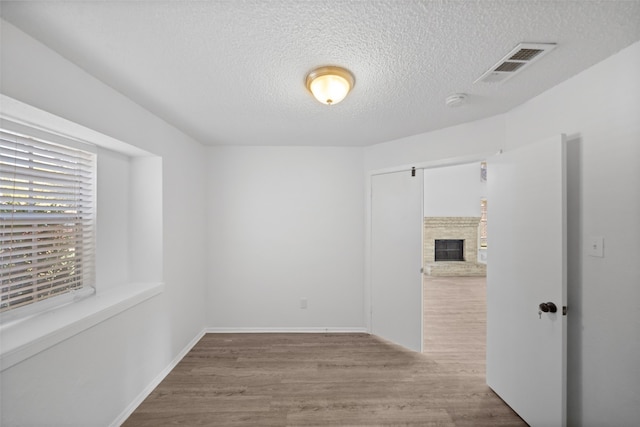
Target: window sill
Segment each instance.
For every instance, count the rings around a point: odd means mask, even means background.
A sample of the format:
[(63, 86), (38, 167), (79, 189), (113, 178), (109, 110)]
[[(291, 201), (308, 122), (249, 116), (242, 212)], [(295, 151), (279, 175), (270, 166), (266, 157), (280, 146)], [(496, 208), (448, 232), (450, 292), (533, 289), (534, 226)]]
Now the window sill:
[(118, 287), (85, 299), (81, 301), (28, 318), (23, 321), (11, 323), (0, 327), (0, 372), (65, 340), (161, 293), (164, 287), (163, 283), (133, 283)]

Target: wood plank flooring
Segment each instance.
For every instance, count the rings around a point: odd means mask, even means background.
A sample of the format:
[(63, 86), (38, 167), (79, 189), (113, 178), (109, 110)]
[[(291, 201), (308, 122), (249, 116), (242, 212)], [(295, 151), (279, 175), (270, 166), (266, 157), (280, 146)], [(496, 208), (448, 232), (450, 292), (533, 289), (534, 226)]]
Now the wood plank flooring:
[[(429, 322), (429, 316), (442, 321), (438, 309), (452, 310), (452, 306), (435, 304), (431, 299), (425, 307), (425, 318), (430, 333), (425, 335), (426, 350), (424, 354), (414, 353), (376, 337), (364, 334), (207, 334), (124, 423), (124, 427), (143, 426), (472, 426), (527, 426), (524, 422), (485, 385), (484, 370), (484, 343), (480, 337), (461, 344), (449, 334), (465, 333), (468, 328)], [(425, 284), (425, 297), (434, 296), (452, 283), (445, 281)], [(457, 301), (471, 298), (461, 290)], [(480, 315), (472, 308), (467, 308), (468, 316)]]
[(424, 281), (424, 300), (423, 304), (424, 320), (423, 330), (424, 346), (424, 353), (438, 360), (449, 362), (463, 363), (472, 368), (484, 379), (485, 375), (486, 340), (486, 277), (426, 277)]

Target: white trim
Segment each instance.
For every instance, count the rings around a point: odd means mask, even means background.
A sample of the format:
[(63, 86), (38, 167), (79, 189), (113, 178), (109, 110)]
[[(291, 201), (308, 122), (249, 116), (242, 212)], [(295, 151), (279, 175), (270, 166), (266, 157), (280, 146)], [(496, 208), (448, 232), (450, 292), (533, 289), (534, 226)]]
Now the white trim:
[(19, 122), (15, 119), (7, 116), (4, 110), (0, 112), (0, 126), (3, 130), (20, 138), (29, 139), (33, 139), (43, 141), (64, 147), (70, 148), (96, 154), (98, 150), (98, 145), (92, 143), (73, 136), (71, 132), (64, 134), (59, 131), (49, 131), (43, 126), (38, 126), (34, 124), (27, 124), (23, 121)]
[(164, 283), (133, 283), (119, 286), (113, 289), (103, 292), (98, 291), (96, 295), (74, 303), (43, 312), (33, 316), (1, 326), (2, 346), (0, 350), (0, 372), (100, 323), (116, 315), (161, 293), (164, 287)]
[[(30, 304), (0, 313), (0, 332), (6, 328), (42, 313), (48, 311), (63, 307), (68, 304), (74, 303), (95, 295), (96, 291), (96, 287), (85, 287), (75, 290), (40, 301), (35, 304)], [(0, 348), (0, 353), (2, 352)]]
[(463, 156), (434, 160), (425, 162), (421, 162), (373, 170), (367, 172), (367, 176), (386, 174), (404, 171), (409, 171), (414, 167), (417, 169), (430, 169), (443, 167), (460, 165), (483, 161), (489, 157), (503, 152), (501, 150), (497, 152), (489, 152), (479, 153)]
[(153, 391), (177, 365), (192, 349), (202, 338), (207, 333), (204, 328), (203, 330), (199, 332), (161, 372), (152, 380), (126, 408), (110, 425), (110, 427), (119, 427), (125, 422), (138, 407)]
[(206, 333), (368, 333), (365, 327), (210, 327), (205, 329)]
[(122, 153), (134, 157), (145, 157), (153, 154), (134, 146), (68, 120), (54, 115), (0, 93), (0, 118), (15, 123), (20, 128), (27, 126), (49, 134), (47, 138), (53, 139), (57, 136), (83, 143), (97, 146)]

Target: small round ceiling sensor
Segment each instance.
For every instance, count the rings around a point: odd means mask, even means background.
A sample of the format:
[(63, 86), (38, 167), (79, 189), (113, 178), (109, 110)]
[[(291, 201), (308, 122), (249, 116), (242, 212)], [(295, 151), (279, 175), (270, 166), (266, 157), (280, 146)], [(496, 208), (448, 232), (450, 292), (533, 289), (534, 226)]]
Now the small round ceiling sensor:
[(445, 99), (445, 104), (449, 107), (457, 107), (465, 103), (467, 96), (466, 94), (462, 93), (458, 93), (450, 95)]

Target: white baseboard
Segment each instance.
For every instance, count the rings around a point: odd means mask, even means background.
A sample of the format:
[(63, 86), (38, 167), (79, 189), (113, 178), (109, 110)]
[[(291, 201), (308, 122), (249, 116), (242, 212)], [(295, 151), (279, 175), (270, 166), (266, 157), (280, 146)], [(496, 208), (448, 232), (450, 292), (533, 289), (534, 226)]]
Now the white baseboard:
[(170, 363), (167, 367), (162, 370), (128, 406), (110, 425), (110, 427), (118, 427), (122, 425), (142, 402), (148, 397), (151, 393), (174, 368), (205, 334), (208, 330), (204, 329), (196, 335), (183, 349)]
[(205, 333), (368, 333), (367, 329), (363, 327), (211, 327), (205, 329)]

